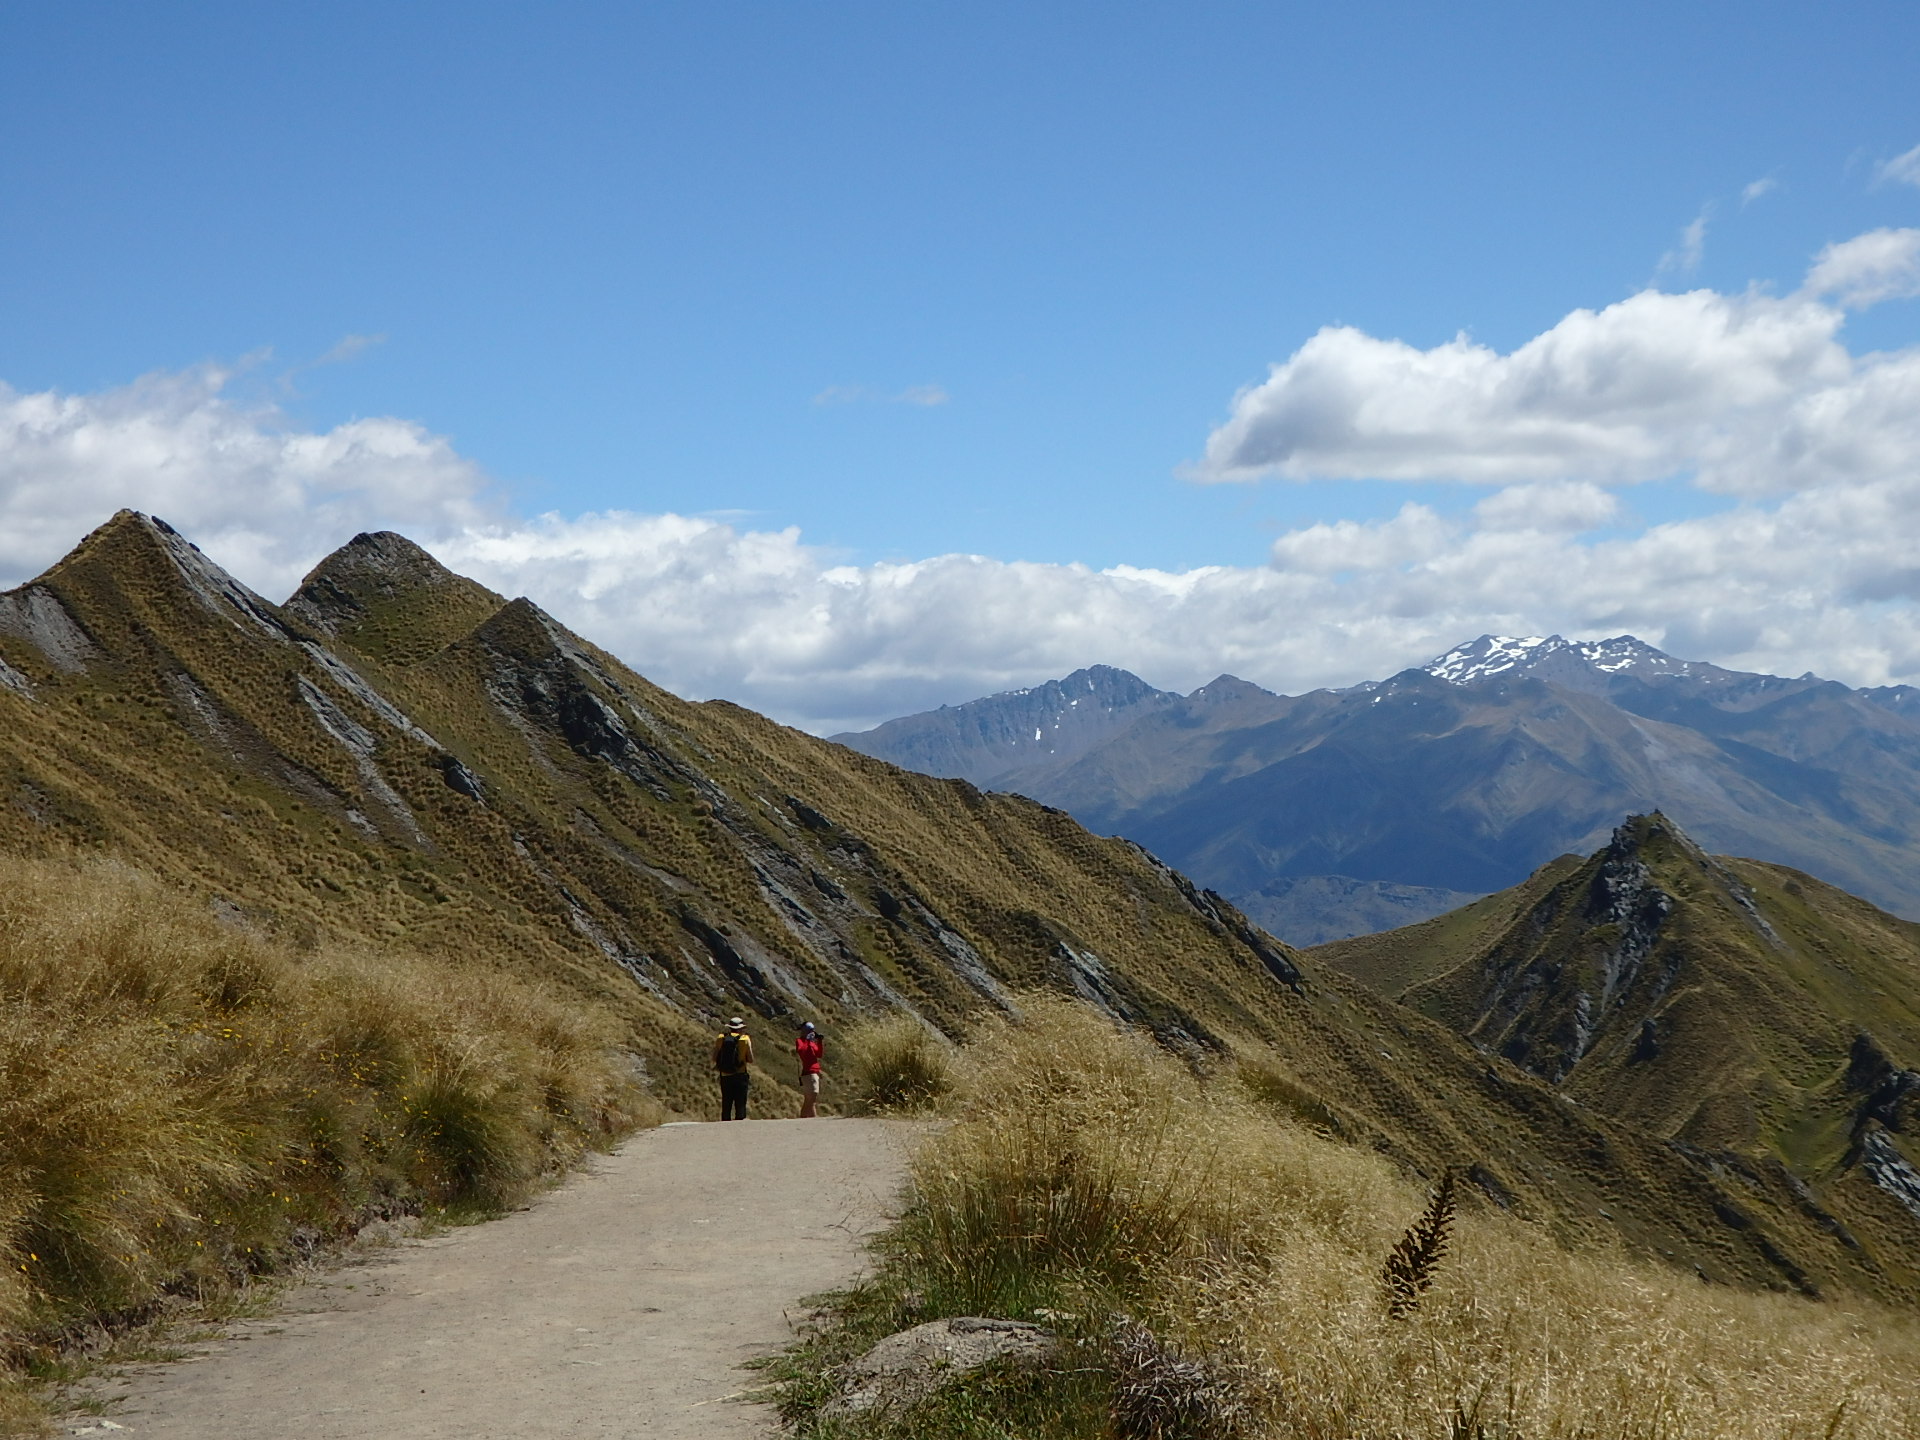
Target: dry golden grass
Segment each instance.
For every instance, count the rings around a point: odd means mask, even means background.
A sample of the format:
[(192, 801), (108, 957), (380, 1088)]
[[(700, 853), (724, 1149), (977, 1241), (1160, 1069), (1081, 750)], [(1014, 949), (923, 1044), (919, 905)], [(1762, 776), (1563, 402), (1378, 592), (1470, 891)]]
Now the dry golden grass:
[(856, 1113), (903, 1113), (929, 1109), (953, 1088), (952, 1046), (912, 1015), (898, 1014), (855, 1023), (836, 1044), (838, 1069), (846, 1084), (849, 1108)]
[(1920, 1331), (1909, 1314), (1718, 1288), (1612, 1251), (1572, 1253), (1489, 1207), (1462, 1209), (1448, 1256), (1411, 1315), (1393, 1318), (1381, 1266), (1429, 1198), (1380, 1157), (1277, 1120), (1231, 1079), (1203, 1083), (1159, 1049), (1080, 1008), (1044, 1000), (970, 1049), (961, 1120), (929, 1143), (916, 1168), (917, 1199), (893, 1244), (932, 1313), (1028, 1314), (1043, 1307), (1090, 1319), (1118, 1310), (1138, 1315), (1185, 1354), (1212, 1357), (1240, 1382), (1271, 1434), (1310, 1440), (1872, 1440), (1920, 1433)]
[(203, 906), (115, 865), (3, 860), (0, 874), (0, 1344), (16, 1364), (46, 1355), (76, 1328), (136, 1314), (165, 1294), (193, 1294), (306, 1253), (373, 1217), (433, 1210), (482, 1210), (510, 1202), (577, 1157), (648, 1118), (648, 1106), (607, 1022), (494, 970), (410, 956), (296, 951), (222, 922)]

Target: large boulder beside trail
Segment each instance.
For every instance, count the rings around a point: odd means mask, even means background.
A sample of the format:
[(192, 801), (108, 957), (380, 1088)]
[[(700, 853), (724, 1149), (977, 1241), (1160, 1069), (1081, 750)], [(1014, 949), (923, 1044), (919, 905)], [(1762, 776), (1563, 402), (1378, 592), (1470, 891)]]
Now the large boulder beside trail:
[(827, 1418), (903, 1411), (950, 1383), (994, 1362), (1009, 1361), (1022, 1366), (1038, 1366), (1053, 1356), (1059, 1343), (1051, 1330), (1037, 1324), (993, 1318), (959, 1317), (929, 1322), (887, 1337), (859, 1358), (838, 1368), (841, 1392), (820, 1413)]

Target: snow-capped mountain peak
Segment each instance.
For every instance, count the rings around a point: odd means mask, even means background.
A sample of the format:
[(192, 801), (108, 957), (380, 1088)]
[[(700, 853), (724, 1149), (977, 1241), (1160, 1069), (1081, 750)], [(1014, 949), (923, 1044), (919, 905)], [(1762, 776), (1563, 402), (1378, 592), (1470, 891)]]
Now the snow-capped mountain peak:
[(1707, 668), (1698, 663), (1676, 659), (1630, 635), (1624, 635), (1605, 640), (1570, 643), (1567, 647), (1595, 669), (1610, 674), (1625, 671), (1643, 672), (1680, 673)]
[(1623, 673), (1686, 673), (1703, 667), (1673, 658), (1629, 634), (1596, 641), (1569, 641), (1559, 635), (1520, 637), (1486, 635), (1454, 648), (1420, 668), (1437, 677), (1460, 686), (1504, 674), (1526, 674), (1552, 658), (1556, 668), (1569, 663), (1606, 675)]
[(1544, 656), (1567, 648), (1568, 642), (1558, 635), (1523, 637), (1484, 635), (1475, 640), (1455, 647), (1422, 667), (1427, 673), (1456, 684), (1463, 684), (1505, 673), (1528, 668)]

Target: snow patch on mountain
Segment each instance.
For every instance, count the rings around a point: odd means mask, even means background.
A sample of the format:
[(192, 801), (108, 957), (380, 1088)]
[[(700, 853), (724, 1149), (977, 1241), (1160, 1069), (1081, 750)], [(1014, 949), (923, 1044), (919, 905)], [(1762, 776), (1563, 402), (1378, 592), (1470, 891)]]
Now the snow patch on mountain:
[(1505, 674), (1526, 674), (1550, 659), (1580, 663), (1600, 674), (1639, 673), (1679, 674), (1706, 673), (1715, 667), (1676, 659), (1628, 634), (1596, 641), (1570, 641), (1558, 635), (1519, 637), (1487, 635), (1456, 647), (1421, 667), (1426, 673), (1460, 686)]

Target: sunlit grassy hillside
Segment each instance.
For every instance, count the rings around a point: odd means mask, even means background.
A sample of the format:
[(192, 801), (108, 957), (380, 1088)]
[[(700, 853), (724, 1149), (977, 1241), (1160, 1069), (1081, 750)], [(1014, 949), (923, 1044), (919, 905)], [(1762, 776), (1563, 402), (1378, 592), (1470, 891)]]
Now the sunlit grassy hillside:
[(374, 1218), (504, 1207), (579, 1156), (659, 1112), (640, 1090), (611, 1021), (497, 969), (372, 950), (301, 951), (221, 920), (206, 906), (112, 863), (0, 859), (0, 1354), (0, 1390), (81, 1328), (137, 1315), (167, 1294), (195, 1294), (310, 1253)]
[[(1267, 1436), (1329, 1440), (1872, 1440), (1920, 1434), (1920, 1330), (1909, 1313), (1717, 1287), (1602, 1245), (1569, 1250), (1464, 1190), (1446, 1248), (1411, 1314), (1393, 1316), (1382, 1271), (1388, 1256), (1428, 1202), (1428, 1192), (1370, 1150), (1339, 1143), (1266, 1106), (1233, 1070), (1203, 1082), (1153, 1044), (1075, 1006), (1047, 1001), (976, 1043), (963, 1058), (957, 1122), (929, 1142), (915, 1165), (910, 1209), (886, 1241), (880, 1275), (840, 1302), (828, 1327), (788, 1363), (787, 1406), (805, 1434), (840, 1437)], [(835, 1392), (829, 1367), (897, 1328), (952, 1314), (1039, 1319), (1073, 1341), (1040, 1373), (994, 1372), (886, 1420), (822, 1420), (818, 1406)]]
[(1852, 1207), (1853, 1225), (1920, 1234), (1920, 1153), (1913, 1150), (1920, 1099), (1920, 927), (1787, 867), (1703, 854), (1666, 816), (1633, 817), (1595, 856), (1555, 862), (1521, 886), (1420, 925), (1321, 947), (1314, 957), (1357, 976), (1545, 1079), (1585, 1106), (1682, 1144), (1783, 1166)]
[(707, 1054), (714, 1026), (735, 1012), (753, 1017), (762, 1043), (756, 1114), (793, 1113), (791, 1028), (810, 1018), (832, 1035), (870, 1017), (909, 1014), (958, 1040), (1030, 989), (1071, 993), (1209, 1063), (1257, 1054), (1274, 1101), (1414, 1171), (1461, 1165), (1472, 1187), (1570, 1241), (1606, 1236), (1721, 1280), (1912, 1299), (1920, 1295), (1920, 1232), (1873, 1187), (1836, 1195), (1777, 1166), (1670, 1144), (1469, 1043), (1445, 1025), (1309, 963), (1126, 840), (1092, 835), (1069, 816), (1026, 799), (905, 772), (721, 701), (692, 703), (671, 695), (532, 606), (460, 579), (399, 535), (359, 535), (322, 563), (284, 606), (251, 593), (158, 519), (122, 512), (35, 581), (0, 595), (0, 653), (19, 682), (0, 687), (0, 854), (106, 854), (308, 949), (483, 959), (594, 1014), (613, 1014), (654, 1098), (687, 1116), (717, 1112)]

